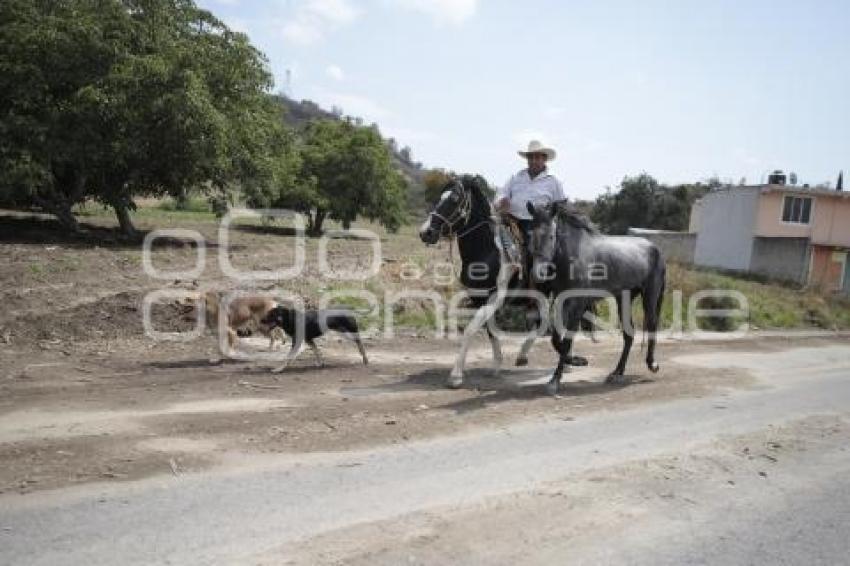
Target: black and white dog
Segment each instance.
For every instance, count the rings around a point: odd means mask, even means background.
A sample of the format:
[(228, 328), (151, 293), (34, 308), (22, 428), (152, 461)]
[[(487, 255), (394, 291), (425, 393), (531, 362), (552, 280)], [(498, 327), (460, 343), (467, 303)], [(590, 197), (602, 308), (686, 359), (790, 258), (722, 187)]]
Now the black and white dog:
[(314, 310), (301, 311), (285, 306), (277, 306), (268, 312), (261, 322), (271, 330), (279, 328), (292, 338), (293, 342), (289, 355), (283, 365), (273, 370), (274, 373), (282, 372), (293, 359), (299, 354), (303, 341), (314, 351), (317, 365), (324, 365), (319, 349), (313, 340), (323, 335), (328, 330), (333, 330), (339, 333), (356, 344), (362, 357), (364, 365), (369, 365), (365, 350), (359, 335), (358, 325), (352, 313), (342, 309)]

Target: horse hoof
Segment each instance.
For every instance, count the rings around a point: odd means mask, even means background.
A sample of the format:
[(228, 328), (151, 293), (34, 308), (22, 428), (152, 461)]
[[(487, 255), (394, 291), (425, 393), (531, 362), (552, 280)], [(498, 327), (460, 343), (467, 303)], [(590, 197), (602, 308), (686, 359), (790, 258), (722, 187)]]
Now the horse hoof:
[(551, 396), (557, 396), (558, 392), (559, 384), (556, 382), (551, 381), (546, 384), (545, 389), (547, 394)]
[(445, 383), (448, 388), (453, 389), (457, 389), (461, 387), (463, 382), (462, 376), (450, 375), (447, 379)]
[(527, 358), (517, 358), (515, 362), (515, 366), (519, 367), (523, 367), (528, 365), (528, 363), (529, 363)]
[(588, 366), (588, 361), (585, 357), (579, 356), (570, 356), (568, 359), (568, 364), (574, 366)]
[(648, 366), (649, 370), (653, 373), (657, 373), (660, 369), (660, 365), (656, 362), (652, 362), (648, 364)]
[(617, 384), (622, 383), (623, 379), (623, 375), (620, 373), (612, 373), (607, 376), (605, 380), (605, 384)]

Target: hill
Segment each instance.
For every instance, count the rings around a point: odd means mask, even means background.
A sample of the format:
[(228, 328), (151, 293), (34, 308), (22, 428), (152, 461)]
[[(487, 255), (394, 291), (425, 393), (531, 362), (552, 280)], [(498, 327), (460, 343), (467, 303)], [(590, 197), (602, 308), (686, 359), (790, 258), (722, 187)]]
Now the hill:
[[(411, 148), (405, 147), (399, 148), (396, 141), (392, 138), (384, 138), (385, 142), (390, 150), (396, 167), (402, 174), (408, 182), (409, 188), (407, 195), (409, 212), (415, 216), (421, 215), (428, 205), (425, 201), (425, 187), (423, 181), (426, 172), (421, 163), (413, 161), (411, 157)], [(310, 100), (297, 101), (282, 95), (276, 95), (275, 99), (284, 107), (284, 120), (286, 124), (296, 129), (301, 129), (309, 120), (320, 119), (342, 120), (346, 117), (340, 112), (327, 110)], [(357, 122), (363, 122), (360, 118), (352, 117)]]

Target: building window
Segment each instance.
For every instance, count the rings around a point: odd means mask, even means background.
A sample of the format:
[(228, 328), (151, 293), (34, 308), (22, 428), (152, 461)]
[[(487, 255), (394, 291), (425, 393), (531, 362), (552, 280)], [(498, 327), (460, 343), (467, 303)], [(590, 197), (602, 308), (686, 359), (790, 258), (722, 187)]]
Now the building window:
[(809, 224), (810, 220), (812, 202), (812, 198), (806, 197), (785, 196), (782, 217), (782, 222)]

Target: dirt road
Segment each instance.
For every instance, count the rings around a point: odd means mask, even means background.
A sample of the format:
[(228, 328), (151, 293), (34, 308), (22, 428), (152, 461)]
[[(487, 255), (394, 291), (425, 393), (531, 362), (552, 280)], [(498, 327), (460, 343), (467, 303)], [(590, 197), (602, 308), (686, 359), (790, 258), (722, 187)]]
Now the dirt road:
[[(44, 376), (17, 398), (27, 405), (0, 417), (0, 440), (13, 466), (37, 460), (47, 470), (43, 480), (0, 496), (0, 562), (12, 564), (128, 564), (505, 563), (838, 563), (846, 559), (850, 503), (850, 454), (846, 447), (850, 401), (850, 348), (845, 341), (810, 340), (791, 348), (786, 341), (756, 341), (723, 345), (667, 345), (668, 365), (653, 381), (637, 375), (627, 387), (613, 388), (595, 383), (615, 353), (611, 343), (585, 347), (598, 369), (576, 370), (560, 399), (544, 398), (534, 381), (548, 365), (546, 349), (536, 348), (531, 368), (493, 381), (483, 369), (472, 373), (471, 388), (456, 393), (439, 388), (444, 371), (427, 370), (446, 355), (444, 345), (410, 339), (384, 351), (375, 346), (376, 369), (340, 372), (350, 356), (338, 354), (331, 369), (291, 374), (291, 390), (245, 387), (238, 380), (273, 386), (253, 369), (226, 368), (209, 383), (212, 368), (190, 363), (175, 369), (144, 366), (138, 375), (102, 378), (119, 387), (107, 403), (94, 400), (82, 411), (89, 382), (65, 387), (63, 401), (39, 393), (57, 386)], [(39, 453), (63, 451), (66, 474), (84, 443), (93, 459), (129, 473), (75, 481), (62, 478)], [(137, 457), (121, 469), (120, 454)]]
[[(158, 217), (139, 224), (142, 229), (173, 227), (197, 229), (209, 243), (203, 275), (197, 280), (157, 279), (144, 270), (140, 243), (110, 238), (107, 230), (82, 239), (55, 232), (48, 223), (13, 217), (0, 223), (3, 307), (0, 325), (0, 564), (199, 564), (687, 562), (837, 562), (836, 525), (846, 524), (846, 476), (847, 338), (820, 332), (804, 338), (754, 336), (733, 342), (665, 341), (660, 346), (661, 373), (648, 374), (636, 345), (622, 386), (603, 384), (619, 353), (619, 337), (576, 343), (591, 365), (568, 374), (559, 399), (544, 395), (542, 381), (555, 362), (548, 342), (538, 342), (525, 369), (510, 366), (519, 343), (505, 345), (506, 365), (500, 379), (490, 373), (490, 347), (483, 337), (473, 345), (465, 389), (442, 387), (458, 344), (426, 336), (430, 304), (413, 301), (398, 306), (398, 337), (365, 340), (371, 365), (364, 367), (354, 346), (328, 337), (321, 340), (328, 366), (316, 369), (308, 353), (275, 377), (267, 370), (277, 362), (223, 362), (211, 336), (184, 343), (156, 342), (142, 326), (143, 299), (149, 291), (237, 288), (221, 269), (216, 222)], [(382, 296), (411, 289), (451, 293), (455, 283), (436, 276), (448, 250), (424, 247), (410, 229), (400, 235), (382, 235), (381, 274), (361, 286)], [(290, 266), (294, 257), (293, 239), (282, 228), (245, 226), (232, 229), (229, 257), (241, 270)], [(319, 240), (308, 239), (305, 272), (290, 281), (268, 282), (313, 301), (341, 284), (318, 268)], [(342, 239), (328, 243), (329, 259), (338, 270), (371, 265), (371, 242)], [(150, 252), (157, 270), (172, 271), (194, 266), (198, 250), (182, 241), (164, 241)], [(151, 320), (159, 331), (189, 330), (193, 318), (183, 304), (166, 301), (155, 307)], [(264, 340), (247, 339), (247, 349), (264, 349)], [(409, 267), (421, 269), (423, 276), (411, 281)]]

